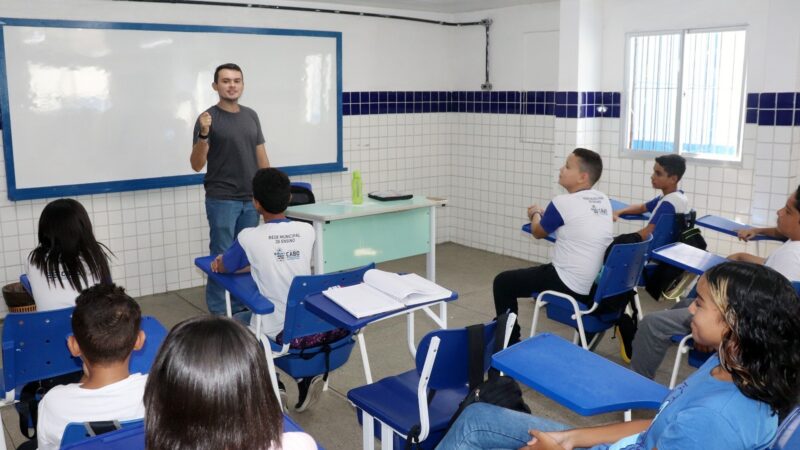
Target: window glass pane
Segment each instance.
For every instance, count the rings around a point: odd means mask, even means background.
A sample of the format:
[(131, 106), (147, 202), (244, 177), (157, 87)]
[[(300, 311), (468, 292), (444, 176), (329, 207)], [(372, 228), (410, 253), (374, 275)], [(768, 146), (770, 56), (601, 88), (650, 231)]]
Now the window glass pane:
[(680, 34), (664, 34), (662, 35), (636, 36), (631, 38), (628, 57), (630, 62), (628, 106), (627, 110), (628, 118), (627, 149), (637, 150), (673, 152), (674, 148), (677, 92), (679, 84), (680, 56)]
[(699, 154), (705, 157), (724, 159), (737, 159), (743, 90), (745, 44), (745, 30), (688, 33), (685, 40), (684, 51), (684, 77), (683, 84), (684, 96), (681, 108), (681, 153)]

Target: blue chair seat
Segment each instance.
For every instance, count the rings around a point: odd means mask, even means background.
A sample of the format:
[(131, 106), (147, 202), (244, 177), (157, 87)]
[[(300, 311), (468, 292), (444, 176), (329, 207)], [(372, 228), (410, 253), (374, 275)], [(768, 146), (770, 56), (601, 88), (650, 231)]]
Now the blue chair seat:
[[(419, 424), (420, 420), (417, 399), (417, 390), (419, 383), (419, 373), (415, 369), (397, 375), (385, 378), (375, 383), (350, 390), (347, 396), (349, 400), (374, 417), (380, 417), (382, 421), (394, 429), (407, 435), (412, 427)], [(450, 419), (468, 392), (467, 385), (460, 389), (447, 389), (437, 390), (428, 408), (429, 414), (431, 432), (442, 430), (448, 425)], [(375, 427), (376, 435), (380, 431), (379, 427)]]

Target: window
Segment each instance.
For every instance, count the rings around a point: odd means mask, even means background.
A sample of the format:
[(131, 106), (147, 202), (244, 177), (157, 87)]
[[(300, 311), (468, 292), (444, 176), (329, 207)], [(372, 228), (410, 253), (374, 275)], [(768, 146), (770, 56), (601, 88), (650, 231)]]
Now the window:
[(645, 152), (679, 153), (687, 157), (732, 161), (740, 160), (739, 146), (743, 119), (742, 115), (744, 94), (745, 64), (745, 29), (726, 29), (722, 30), (689, 30), (667, 33), (629, 35), (627, 45), (627, 61), (624, 142), (627, 150), (634, 154)]

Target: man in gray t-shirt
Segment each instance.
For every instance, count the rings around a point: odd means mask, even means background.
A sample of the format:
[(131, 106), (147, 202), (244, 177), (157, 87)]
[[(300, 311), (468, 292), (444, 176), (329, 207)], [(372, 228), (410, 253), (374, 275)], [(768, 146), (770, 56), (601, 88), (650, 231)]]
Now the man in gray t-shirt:
[[(236, 64), (223, 64), (216, 69), (212, 86), (219, 96), (219, 102), (201, 114), (194, 127), (193, 146), (190, 160), (192, 168), (197, 171), (208, 165), (204, 181), (206, 193), (206, 211), (210, 229), (210, 254), (215, 255), (221, 254), (232, 244), (234, 239), (242, 229), (258, 225), (259, 216), (252, 203), (252, 179), (257, 169), (269, 167), (269, 162), (264, 145), (265, 141), (258, 116), (255, 111), (237, 103), (244, 90), (242, 70)], [(226, 315), (224, 289), (209, 279), (206, 291), (206, 299), (209, 311), (213, 314)], [(232, 313), (236, 314), (245, 310), (244, 306), (232, 299)]]

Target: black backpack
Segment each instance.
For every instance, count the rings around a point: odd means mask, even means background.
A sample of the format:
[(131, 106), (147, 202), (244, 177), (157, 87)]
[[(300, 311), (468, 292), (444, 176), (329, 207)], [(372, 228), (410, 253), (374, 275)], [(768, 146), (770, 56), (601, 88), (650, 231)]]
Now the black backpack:
[(38, 422), (38, 406), (41, 400), (46, 393), (55, 386), (76, 383), (80, 381), (83, 375), (83, 370), (46, 379), (27, 383), (21, 390), (19, 401), (14, 405), (19, 415), (19, 426), (21, 434), (27, 438), (35, 442), (36, 434), (36, 429)]
[[(645, 289), (652, 298), (659, 301), (663, 293), (668, 290), (679, 277), (683, 274), (684, 270), (666, 263), (658, 262), (655, 268), (650, 272), (645, 271)], [(676, 225), (679, 233), (677, 241), (703, 250), (707, 249), (707, 244), (702, 235), (699, 229), (695, 227), (695, 213), (693, 210), (691, 213), (675, 215)]]

